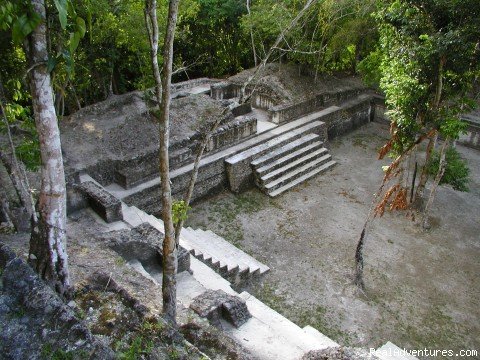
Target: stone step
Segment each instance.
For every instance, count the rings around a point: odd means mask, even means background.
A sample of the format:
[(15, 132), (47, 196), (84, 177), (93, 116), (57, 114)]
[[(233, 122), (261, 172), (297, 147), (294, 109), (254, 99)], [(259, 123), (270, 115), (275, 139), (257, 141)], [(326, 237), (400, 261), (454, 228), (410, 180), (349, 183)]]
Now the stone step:
[(232, 252), (226, 253), (227, 256), (236, 261), (240, 264), (241, 263), (245, 264), (249, 269), (250, 273), (259, 272), (259, 274), (263, 274), (271, 269), (270, 268), (244, 252), (233, 245), (221, 237), (210, 230), (205, 231), (211, 238), (215, 238), (221, 243), (226, 244), (227, 248)]
[(319, 135), (311, 133), (313, 134), (308, 134), (281, 147), (271, 152), (252, 161), (251, 165), (258, 170), (264, 165), (274, 161), (279, 158), (301, 147), (304, 147), (314, 141), (320, 139)]
[(401, 348), (390, 342), (388, 342), (376, 350), (375, 355), (378, 359), (383, 360), (418, 360), (418, 358), (405, 352)]
[[(291, 169), (284, 169), (286, 170), (280, 172), (281, 176), (270, 180), (263, 183), (262, 186), (267, 192), (271, 192), (293, 181), (314, 170), (322, 167), (322, 165), (331, 160), (331, 156), (332, 155), (328, 154), (312, 160), (301, 166), (297, 168)], [(278, 170), (283, 170), (282, 168)]]
[(284, 185), (273, 190), (268, 191), (268, 195), (271, 197), (275, 197), (301, 183), (333, 167), (337, 163), (332, 160), (313, 170), (303, 175)]
[[(242, 262), (240, 258), (231, 257), (233, 256), (228, 252), (222, 252), (222, 260), (219, 260), (221, 264), (226, 264), (229, 272), (233, 271), (237, 268), (241, 272), (246, 271), (244, 270), (250, 271), (250, 266)], [(213, 238), (217, 237), (217, 241), (227, 241), (210, 231), (211, 230), (204, 231), (201, 229), (196, 229), (195, 232), (198, 237), (203, 240), (206, 246), (205, 248), (211, 257), (217, 259), (209, 253), (217, 251), (217, 249), (211, 247), (215, 247), (215, 243), (212, 242)]]
[(305, 352), (324, 349), (331, 347), (338, 347), (339, 345), (332, 340), (325, 336), (319, 338), (318, 334), (311, 335), (311, 331), (306, 331), (266, 305), (252, 295), (247, 292), (242, 292), (240, 295), (246, 302), (248, 308), (253, 317), (265, 324), (268, 325), (272, 332), (282, 338), (288, 339), (289, 344), (293, 344), (301, 349)]
[(264, 265), (231, 244), (221, 237), (209, 230), (205, 231), (198, 229), (194, 230), (188, 227), (182, 230), (183, 247), (191, 249), (190, 253), (219, 273), (226, 276), (234, 282), (245, 280), (249, 277), (260, 275), (268, 271), (268, 266)]
[(131, 227), (136, 227), (142, 224), (143, 223), (148, 222), (149, 216), (148, 214), (134, 206), (129, 206), (122, 202), (122, 204), (123, 220), (128, 223)]
[(273, 332), (269, 326), (253, 316), (238, 329), (225, 323), (222, 323), (223, 331), (231, 337), (238, 343), (255, 355), (255, 359), (270, 360), (296, 360), (301, 359), (305, 352), (299, 347), (277, 333)]
[(260, 183), (266, 183), (272, 181), (280, 177), (288, 171), (289, 172), (315, 160), (325, 159), (322, 161), (327, 161), (331, 159), (331, 155), (328, 154), (328, 150), (325, 148), (321, 148), (310, 152), (303, 153), (305, 154), (301, 157), (297, 158), (296, 160), (292, 160), (293, 158), (288, 163), (284, 163), (284, 165), (260, 177)]
[(303, 135), (313, 132), (315, 129), (320, 127), (323, 123), (319, 121), (312, 122), (290, 131), (291, 132), (284, 133), (279, 136), (273, 138), (258, 145), (246, 150), (225, 160), (227, 164), (235, 164), (239, 162), (253, 158), (259, 157), (263, 155), (268, 151), (286, 144), (292, 141), (297, 139)]
[(265, 162), (262, 167), (257, 167), (255, 171), (257, 175), (262, 176), (269, 172), (277, 169), (283, 166), (289, 162), (297, 159), (307, 153), (317, 150), (323, 146), (323, 142), (319, 141), (315, 141), (310, 144), (306, 146), (304, 146), (299, 149), (289, 153), (286, 155), (265, 164)]
[(304, 332), (310, 336), (316, 339), (321, 343), (326, 343), (324, 344), (333, 343), (332, 346), (333, 347), (339, 346), (339, 345), (325, 335), (323, 334), (315, 328), (309, 325), (308, 325), (303, 328)]

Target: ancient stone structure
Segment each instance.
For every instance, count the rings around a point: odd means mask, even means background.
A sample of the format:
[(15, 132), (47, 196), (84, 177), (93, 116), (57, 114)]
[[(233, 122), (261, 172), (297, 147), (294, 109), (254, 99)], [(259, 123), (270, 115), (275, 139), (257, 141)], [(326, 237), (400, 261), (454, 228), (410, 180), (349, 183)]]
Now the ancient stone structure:
[(237, 328), (244, 324), (251, 316), (244, 300), (236, 296), (227, 294), (222, 290), (208, 290), (195, 298), (190, 306), (197, 314), (208, 319), (213, 324), (217, 326), (221, 326), (220, 320), (222, 318), (230, 323)]

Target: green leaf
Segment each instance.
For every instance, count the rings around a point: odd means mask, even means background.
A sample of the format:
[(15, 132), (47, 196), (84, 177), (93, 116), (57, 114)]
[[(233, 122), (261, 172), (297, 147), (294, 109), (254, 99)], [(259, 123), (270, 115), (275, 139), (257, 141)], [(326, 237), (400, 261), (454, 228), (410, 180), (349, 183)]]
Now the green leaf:
[(70, 33), (70, 39), (69, 48), (70, 54), (73, 54), (77, 48), (79, 44), (81, 38), (81, 34), (78, 32), (73, 32), (75, 33)]
[(80, 37), (83, 38), (86, 32), (86, 24), (84, 20), (80, 17), (77, 17), (76, 20), (77, 30), (80, 34)]
[(50, 73), (52, 72), (55, 67), (57, 63), (57, 59), (55, 57), (51, 57), (49, 56), (47, 63), (47, 72)]
[(68, 0), (54, 0), (54, 2), (59, 14), (59, 18), (62, 29), (65, 29), (67, 25), (67, 18)]
[(16, 19), (12, 27), (12, 38), (15, 44), (21, 44), (25, 37), (29, 35), (38, 25), (41, 20), (39, 15), (35, 13), (32, 13), (29, 18), (26, 13), (22, 15)]

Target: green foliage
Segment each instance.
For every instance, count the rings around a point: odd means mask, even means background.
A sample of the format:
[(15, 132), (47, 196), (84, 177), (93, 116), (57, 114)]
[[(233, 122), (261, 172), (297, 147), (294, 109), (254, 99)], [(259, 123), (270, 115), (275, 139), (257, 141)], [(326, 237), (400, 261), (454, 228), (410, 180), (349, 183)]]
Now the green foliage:
[[(373, 46), (376, 39), (376, 27), (370, 15), (376, 1), (344, 0), (324, 0), (316, 3), (305, 15), (294, 29), (288, 34), (280, 47), (290, 61), (305, 64), (318, 71), (337, 71), (350, 70), (354, 72), (358, 61), (367, 55)], [(301, 1), (284, 1), (260, 0), (252, 2), (251, 15), (243, 15), (241, 26), (246, 35), (253, 31), (257, 51), (263, 56), (283, 29), (287, 26), (304, 5)]]
[(446, 2), (442, 0), (434, 0), (426, 2), (418, 0), (410, 1), (396, 0), (384, 4), (375, 17), (380, 23), (380, 47), (371, 60), (366, 60), (364, 68), (370, 77), (375, 70), (375, 64), (379, 64), (378, 71), (381, 75), (380, 86), (385, 93), (389, 117), (395, 125), (393, 148), (394, 154), (400, 154), (422, 135), (435, 128), (442, 136), (456, 139), (464, 128), (458, 116), (461, 112), (467, 111), (470, 105), (465, 98), (480, 70), (476, 47), (480, 32), (478, 25), (480, 18), (478, 7), (470, 0), (463, 2)]
[(82, 350), (80, 351), (66, 351), (62, 349), (54, 349), (52, 344), (48, 343), (42, 347), (40, 358), (43, 360), (62, 360), (85, 359), (89, 358), (88, 352)]
[(251, 62), (249, 48), (248, 37), (240, 31), (240, 19), (246, 12), (245, 0), (198, 0), (190, 2), (189, 11), (180, 17), (176, 39), (176, 48), (181, 55), (176, 62), (187, 63), (201, 62), (192, 73), (202, 76), (218, 77), (227, 74), (232, 74), (241, 70)]
[(172, 202), (172, 213), (173, 221), (174, 225), (178, 224), (181, 221), (185, 221), (187, 218), (187, 214), (191, 207), (187, 205), (185, 201), (183, 200), (177, 200)]
[[(468, 192), (469, 175), (470, 171), (466, 162), (454, 147), (449, 147), (446, 151), (445, 156), (446, 162), (446, 166), (444, 174), (441, 179), (440, 184), (449, 184), (456, 190)], [(440, 156), (439, 152), (434, 152), (428, 165), (428, 173), (434, 177), (437, 173), (439, 168)]]
[(382, 63), (383, 55), (378, 48), (370, 53), (367, 57), (360, 61), (357, 67), (358, 70), (362, 76), (364, 81), (367, 85), (371, 87), (378, 88), (380, 84), (381, 78), (381, 73), (380, 68)]
[(118, 358), (122, 360), (134, 360), (142, 358), (143, 355), (147, 355), (152, 351), (153, 343), (149, 340), (144, 339), (141, 335), (137, 335), (133, 340), (129, 346), (125, 351), (118, 353)]

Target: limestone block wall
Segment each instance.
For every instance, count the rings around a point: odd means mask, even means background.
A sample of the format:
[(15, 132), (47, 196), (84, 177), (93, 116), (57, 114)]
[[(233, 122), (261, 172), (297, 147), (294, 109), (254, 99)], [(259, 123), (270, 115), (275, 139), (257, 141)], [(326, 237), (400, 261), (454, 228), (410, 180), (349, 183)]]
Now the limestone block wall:
[(220, 82), (211, 85), (211, 97), (216, 100), (230, 99), (239, 96), (240, 91), (240, 87), (231, 83), (227, 82)]
[(349, 132), (369, 122), (371, 118), (371, 96), (365, 96), (349, 102), (340, 107), (333, 107), (332, 112), (320, 119), (327, 124), (328, 138), (331, 139)]
[[(241, 88), (241, 85), (227, 82), (219, 82), (211, 85), (211, 97), (216, 100), (229, 99), (239, 97)], [(271, 96), (265, 93), (259, 91), (255, 91), (251, 97), (250, 101), (253, 107), (267, 110), (277, 105), (278, 105), (278, 101)], [(247, 87), (245, 91), (247, 96), (252, 94), (253, 87)]]
[(320, 93), (312, 97), (298, 103), (292, 104), (277, 105), (269, 109), (269, 113), (271, 121), (277, 124), (281, 124), (298, 119), (298, 118), (326, 107), (340, 103), (357, 96), (365, 90), (362, 87), (357, 89), (349, 89), (337, 92), (326, 92)]
[(211, 136), (210, 140), (207, 145), (206, 151), (209, 152), (221, 149), (231, 145), (235, 144), (257, 133), (257, 119), (255, 118), (246, 117), (238, 120), (233, 123), (230, 123), (217, 129), (217, 131)]
[(196, 78), (198, 79), (189, 80), (172, 84), (171, 87), (171, 91), (174, 92), (182, 91), (183, 90), (198, 86), (212, 84), (219, 82), (219, 81), (215, 79), (205, 78)]
[(386, 114), (387, 109), (386, 108), (385, 101), (385, 97), (380, 95), (373, 95), (372, 100), (372, 113), (371, 111), (372, 121), (373, 121), (384, 124), (390, 124), (390, 121)]
[[(226, 187), (226, 175), (223, 158), (219, 158), (214, 161), (206, 163), (200, 167), (192, 198), (192, 202), (198, 200), (211, 194), (217, 193)], [(161, 211), (160, 194), (160, 183), (158, 185), (145, 189), (124, 199), (127, 204), (134, 205), (151, 214), (157, 214)], [(182, 199), (186, 192), (190, 181), (192, 168), (185, 167), (172, 172), (171, 176), (172, 186), (172, 195), (174, 199)]]

